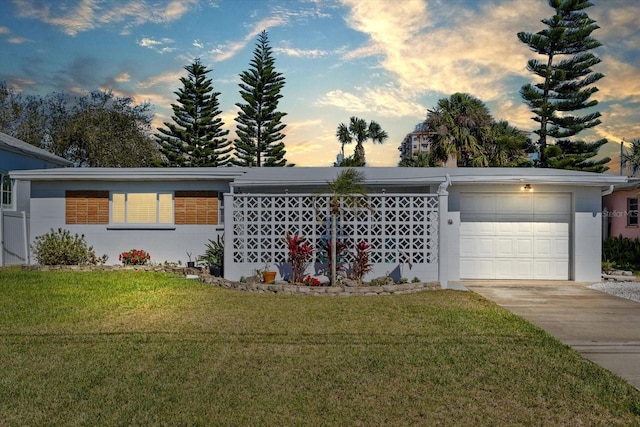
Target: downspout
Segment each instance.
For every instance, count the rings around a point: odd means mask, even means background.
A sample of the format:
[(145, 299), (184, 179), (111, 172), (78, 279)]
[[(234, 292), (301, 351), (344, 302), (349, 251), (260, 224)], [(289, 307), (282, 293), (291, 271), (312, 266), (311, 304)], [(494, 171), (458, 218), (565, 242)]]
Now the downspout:
[[(608, 237), (609, 224), (611, 220), (609, 217), (607, 209), (602, 207), (602, 198), (601, 200), (601, 206), (603, 218), (602, 219), (602, 225), (601, 236), (604, 240), (604, 238)], [(607, 190), (602, 190), (602, 197), (612, 194), (614, 190), (614, 186), (612, 183)]]
[(445, 174), (446, 180), (439, 185), (437, 193), (438, 195), (438, 251), (438, 280), (442, 288), (448, 288), (448, 283), (449, 268), (448, 261), (448, 235), (447, 231), (448, 219), (448, 188), (451, 184), (451, 180), (449, 174)]
[(614, 189), (614, 185), (610, 185), (608, 189), (602, 191), (602, 195), (603, 197), (609, 195), (613, 193)]

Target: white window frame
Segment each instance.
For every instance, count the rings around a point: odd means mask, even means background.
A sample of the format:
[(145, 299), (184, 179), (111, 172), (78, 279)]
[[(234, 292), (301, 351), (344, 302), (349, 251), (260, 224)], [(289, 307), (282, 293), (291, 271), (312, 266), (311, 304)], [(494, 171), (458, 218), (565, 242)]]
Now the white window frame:
[[(109, 218), (110, 226), (137, 227), (152, 227), (157, 226), (159, 227), (174, 226), (175, 211), (174, 202), (174, 193), (169, 191), (163, 192), (134, 192), (130, 191), (126, 192), (116, 191), (110, 192), (110, 207)], [(153, 208), (155, 216), (155, 221), (131, 221), (131, 216), (136, 214), (130, 210), (130, 195), (150, 195), (155, 194), (155, 207)], [(168, 214), (169, 218), (161, 218), (163, 214), (163, 202), (168, 204), (171, 213), (164, 211), (164, 214)], [(115, 200), (121, 197), (124, 199), (123, 202), (122, 212), (116, 212), (116, 209), (120, 209)], [(144, 215), (143, 212), (138, 215)], [(123, 219), (117, 222), (121, 218)]]
[(632, 227), (638, 227), (639, 223), (638, 211), (639, 207), (639, 198), (627, 198), (627, 226)]
[[(0, 171), (0, 203), (2, 204), (2, 208), (9, 209), (13, 208), (14, 194), (14, 183), (5, 172)], [(8, 197), (8, 203), (5, 203), (5, 197)], [(6, 182), (8, 185), (8, 189), (5, 189)]]

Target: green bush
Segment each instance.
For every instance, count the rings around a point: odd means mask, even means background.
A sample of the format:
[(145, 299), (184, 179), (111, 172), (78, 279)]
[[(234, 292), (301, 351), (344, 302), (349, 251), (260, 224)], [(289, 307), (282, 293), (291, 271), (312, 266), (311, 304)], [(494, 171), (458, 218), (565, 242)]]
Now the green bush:
[(640, 240), (637, 238), (633, 239), (625, 238), (621, 236), (607, 238), (603, 240), (602, 261), (607, 261), (613, 263), (619, 268), (631, 270), (640, 270)]
[(58, 228), (58, 230), (51, 229), (51, 232), (37, 237), (31, 248), (38, 263), (42, 265), (91, 265), (104, 264), (108, 258), (107, 254), (98, 258), (95, 254), (92, 246), (88, 246), (83, 235), (75, 234), (73, 237), (68, 230)]

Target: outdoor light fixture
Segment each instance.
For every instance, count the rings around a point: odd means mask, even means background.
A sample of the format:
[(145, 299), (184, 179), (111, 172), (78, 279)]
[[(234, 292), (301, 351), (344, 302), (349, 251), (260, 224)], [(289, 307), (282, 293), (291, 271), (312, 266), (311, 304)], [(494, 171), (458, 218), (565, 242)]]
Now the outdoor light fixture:
[(523, 187), (523, 191), (531, 191), (532, 189), (531, 185), (529, 184), (525, 184)]

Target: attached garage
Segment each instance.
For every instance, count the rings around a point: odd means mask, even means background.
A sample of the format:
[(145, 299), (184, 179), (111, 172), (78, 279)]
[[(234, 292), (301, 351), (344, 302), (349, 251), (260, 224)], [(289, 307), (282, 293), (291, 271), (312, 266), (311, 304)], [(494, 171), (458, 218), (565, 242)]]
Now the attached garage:
[(519, 193), (460, 193), (460, 279), (515, 279), (568, 280), (570, 276), (571, 193), (539, 193), (523, 191)]

